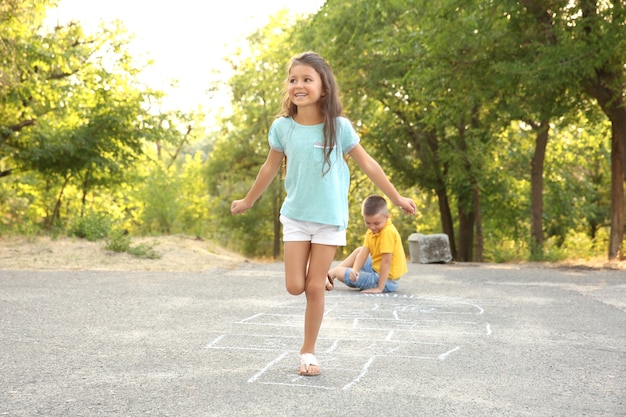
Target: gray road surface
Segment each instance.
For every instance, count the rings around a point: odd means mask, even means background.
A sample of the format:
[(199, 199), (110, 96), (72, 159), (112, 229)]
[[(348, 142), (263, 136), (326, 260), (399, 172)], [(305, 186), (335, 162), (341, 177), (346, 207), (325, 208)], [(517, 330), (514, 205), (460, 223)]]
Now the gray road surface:
[(411, 265), (398, 293), (391, 295), (363, 295), (340, 284), (326, 297), (326, 312), (316, 352), (322, 367), (321, 377), (297, 376), (297, 353), (301, 342), (304, 298), (290, 296), (284, 289), (282, 263), (257, 265), (246, 263), (235, 269), (194, 273), (69, 271), (65, 272), (0, 271), (0, 416), (491, 416), (626, 416), (626, 272), (618, 271), (566, 270), (494, 265)]

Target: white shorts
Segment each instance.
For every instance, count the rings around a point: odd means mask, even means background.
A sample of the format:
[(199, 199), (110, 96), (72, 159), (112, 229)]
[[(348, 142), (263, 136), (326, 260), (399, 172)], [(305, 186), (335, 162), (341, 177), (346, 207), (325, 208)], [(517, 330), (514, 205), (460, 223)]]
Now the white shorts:
[(298, 241), (309, 241), (315, 244), (320, 244), (332, 246), (346, 246), (346, 230), (339, 230), (338, 226), (327, 225), (319, 223), (302, 221), (291, 219), (281, 215), (280, 220), (283, 226), (283, 242)]

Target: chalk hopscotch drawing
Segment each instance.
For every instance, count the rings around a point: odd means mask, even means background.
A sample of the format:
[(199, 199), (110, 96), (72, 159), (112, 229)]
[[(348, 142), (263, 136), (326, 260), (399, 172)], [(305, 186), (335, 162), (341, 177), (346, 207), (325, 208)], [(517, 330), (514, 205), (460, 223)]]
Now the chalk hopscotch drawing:
[(248, 382), (264, 384), (297, 385), (322, 389), (339, 389), (348, 390), (366, 378), (371, 369), (379, 363), (396, 360), (411, 361), (444, 361), (457, 353), (474, 340), (491, 334), (491, 325), (485, 321), (483, 308), (473, 302), (451, 297), (417, 296), (398, 294), (361, 294), (350, 291), (336, 291), (326, 296), (325, 315), (318, 342), (316, 355), (324, 366), (322, 376), (314, 378), (302, 377), (297, 374), (297, 356), (302, 336), (304, 303), (301, 296), (274, 306), (268, 311), (260, 312), (235, 323), (239, 332), (218, 335), (206, 345), (205, 349), (254, 352), (260, 359), (260, 367), (250, 375)]

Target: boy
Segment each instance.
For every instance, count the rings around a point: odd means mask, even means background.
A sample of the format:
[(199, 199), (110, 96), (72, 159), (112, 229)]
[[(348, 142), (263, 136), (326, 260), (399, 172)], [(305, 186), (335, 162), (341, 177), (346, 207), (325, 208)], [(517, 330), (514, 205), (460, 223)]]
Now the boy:
[(365, 235), (363, 246), (356, 249), (343, 261), (339, 265), (328, 272), (329, 284), (336, 278), (350, 287), (357, 288), (366, 293), (379, 293), (396, 291), (398, 287), (398, 281), (408, 270), (404, 251), (400, 235), (389, 217), (386, 199), (380, 196), (374, 195), (366, 198), (362, 206), (362, 213), (365, 224), (368, 229)]

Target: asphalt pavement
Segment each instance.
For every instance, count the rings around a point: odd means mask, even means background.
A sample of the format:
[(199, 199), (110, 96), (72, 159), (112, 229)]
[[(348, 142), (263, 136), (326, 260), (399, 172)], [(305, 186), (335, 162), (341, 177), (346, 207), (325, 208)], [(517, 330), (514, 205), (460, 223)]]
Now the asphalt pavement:
[(316, 351), (323, 373), (317, 377), (298, 376), (298, 352), (302, 337), (304, 296), (290, 296), (284, 289), (283, 265), (243, 263), (234, 269), (218, 269), (197, 273), (69, 271), (0, 271), (0, 416), (413, 416), (626, 416), (626, 272), (614, 270), (559, 269), (528, 266), (460, 264), (411, 264), (396, 294), (368, 295), (350, 290), (339, 282), (326, 297), (326, 311)]

